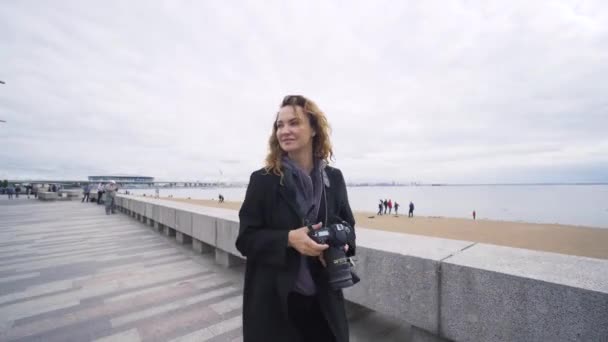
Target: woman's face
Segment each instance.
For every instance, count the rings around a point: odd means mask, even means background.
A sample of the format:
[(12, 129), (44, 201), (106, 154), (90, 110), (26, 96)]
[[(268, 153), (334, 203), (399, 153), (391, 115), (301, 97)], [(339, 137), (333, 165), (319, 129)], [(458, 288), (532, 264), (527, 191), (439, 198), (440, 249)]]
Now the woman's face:
[(297, 114), (294, 110), (292, 106), (286, 106), (281, 108), (278, 114), (276, 123), (277, 127), (276, 135), (282, 150), (288, 153), (294, 153), (309, 148), (312, 150), (313, 137), (315, 133), (310, 124), (309, 116), (304, 114), (302, 107), (296, 106)]

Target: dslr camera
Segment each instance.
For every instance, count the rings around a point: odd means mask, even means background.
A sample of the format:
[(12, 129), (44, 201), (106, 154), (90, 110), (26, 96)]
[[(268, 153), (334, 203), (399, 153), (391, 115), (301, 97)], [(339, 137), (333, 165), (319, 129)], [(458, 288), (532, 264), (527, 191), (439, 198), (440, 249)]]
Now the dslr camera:
[(351, 286), (358, 282), (359, 278), (351, 270), (352, 264), (350, 258), (346, 257), (346, 253), (344, 247), (348, 241), (353, 239), (354, 231), (346, 222), (341, 222), (314, 230), (309, 225), (309, 237), (319, 244), (326, 244), (330, 246), (323, 253), (324, 258), (331, 288), (335, 290), (346, 288)]

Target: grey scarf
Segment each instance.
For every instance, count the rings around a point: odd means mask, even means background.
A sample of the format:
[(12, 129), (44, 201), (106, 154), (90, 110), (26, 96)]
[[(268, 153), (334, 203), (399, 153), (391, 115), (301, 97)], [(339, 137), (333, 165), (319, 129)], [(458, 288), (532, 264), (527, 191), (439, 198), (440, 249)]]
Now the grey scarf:
[[(315, 160), (313, 169), (310, 175), (300, 168), (290, 159), (286, 156), (283, 156), (282, 161), (285, 173), (286, 186), (292, 187), (296, 194), (296, 201), (300, 210), (300, 214), (304, 220), (306, 224), (315, 224), (318, 216), (323, 189), (324, 181), (328, 178), (325, 174), (325, 162), (320, 160)], [(300, 262), (300, 267), (297, 279), (293, 290), (304, 295), (314, 295), (316, 292), (316, 287), (312, 278), (306, 256), (302, 255)], [(328, 181), (324, 182), (328, 185)]]
[(307, 224), (315, 224), (318, 216), (323, 189), (323, 185), (325, 162), (320, 160), (315, 160), (313, 169), (310, 175), (309, 175), (286, 156), (283, 156), (282, 161), (285, 170), (286, 184), (288, 187), (292, 187), (296, 194), (296, 201), (300, 209), (301, 215)]

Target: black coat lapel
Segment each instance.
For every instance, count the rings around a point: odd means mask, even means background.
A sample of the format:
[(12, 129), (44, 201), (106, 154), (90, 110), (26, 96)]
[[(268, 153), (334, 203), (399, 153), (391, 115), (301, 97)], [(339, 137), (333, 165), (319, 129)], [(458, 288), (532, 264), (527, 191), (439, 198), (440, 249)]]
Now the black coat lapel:
[(294, 189), (283, 184), (284, 185), (279, 185), (279, 193), (281, 197), (285, 200), (296, 216), (303, 222), (304, 215), (301, 212), (296, 200), (296, 194)]

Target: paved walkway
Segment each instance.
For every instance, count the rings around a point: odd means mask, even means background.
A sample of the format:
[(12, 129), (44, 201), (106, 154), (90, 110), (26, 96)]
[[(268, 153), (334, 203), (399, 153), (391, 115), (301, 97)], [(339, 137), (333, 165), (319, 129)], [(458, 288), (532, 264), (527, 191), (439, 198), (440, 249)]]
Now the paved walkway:
[[(225, 269), (215, 265), (213, 255), (201, 255), (125, 215), (105, 215), (103, 208), (95, 204), (75, 202), (42, 202), (22, 199), (10, 201), (0, 198), (0, 341), (201, 341), (241, 341), (242, 268)], [(349, 311), (353, 341), (404, 341), (409, 329), (366, 309), (352, 306)]]

